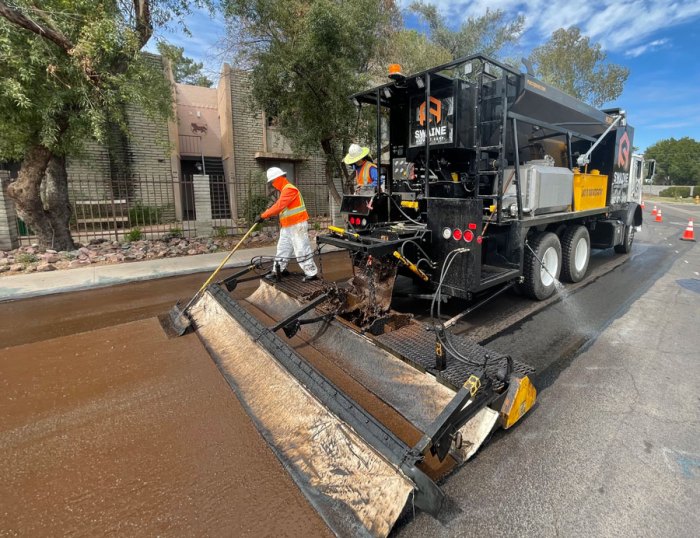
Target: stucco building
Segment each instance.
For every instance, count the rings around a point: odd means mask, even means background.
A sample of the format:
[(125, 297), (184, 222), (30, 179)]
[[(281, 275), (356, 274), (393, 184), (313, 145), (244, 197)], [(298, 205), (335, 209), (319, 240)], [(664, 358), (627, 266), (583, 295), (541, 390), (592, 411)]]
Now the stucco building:
[[(134, 222), (134, 215), (157, 214), (159, 224), (178, 226), (201, 235), (211, 234), (213, 229), (238, 228), (246, 214), (246, 203), (252, 197), (262, 197), (265, 192), (264, 171), (271, 166), (278, 166), (285, 170), (302, 191), (311, 216), (326, 215), (329, 210), (329, 196), (325, 181), (325, 157), (319, 152), (308, 155), (295, 154), (270, 117), (252, 107), (247, 74), (224, 64), (217, 87), (209, 88), (173, 83), (174, 111), (172, 120), (154, 120), (132, 105), (124, 104), (130, 131), (128, 138), (118, 129), (113, 129), (106, 145), (87, 140), (83, 154), (68, 161), (67, 167), (71, 200), (74, 205), (76, 233), (112, 226), (121, 229), (152, 224), (148, 222)], [(168, 64), (160, 56), (148, 54), (149, 59), (163, 69), (164, 75), (173, 80)], [(17, 165), (5, 163), (6, 175), (16, 176)], [(13, 228), (12, 217), (7, 217), (0, 231)], [(17, 239), (0, 240), (0, 248), (6, 248)]]

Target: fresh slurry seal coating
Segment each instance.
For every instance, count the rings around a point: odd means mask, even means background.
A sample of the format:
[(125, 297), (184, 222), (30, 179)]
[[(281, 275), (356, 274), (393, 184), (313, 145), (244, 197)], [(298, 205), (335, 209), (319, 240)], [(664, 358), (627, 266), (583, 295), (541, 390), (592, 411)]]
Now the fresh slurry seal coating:
[(216, 536), (275, 535), (322, 536), (330, 533), (261, 438), (195, 335), (168, 340), (155, 318), (143, 320), (0, 350), (0, 369), (4, 392), (0, 402), (0, 477), (0, 535), (116, 535), (143, 536), (166, 535)]

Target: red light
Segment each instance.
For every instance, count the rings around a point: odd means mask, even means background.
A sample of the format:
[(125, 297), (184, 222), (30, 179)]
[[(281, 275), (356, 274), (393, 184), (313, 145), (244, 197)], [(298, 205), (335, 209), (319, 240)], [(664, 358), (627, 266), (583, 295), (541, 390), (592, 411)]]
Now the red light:
[(462, 234), (461, 230), (457, 229), (456, 228), (453, 232), (453, 238), (458, 241), (462, 239)]
[(349, 219), (350, 224), (354, 225), (356, 224), (356, 220), (355, 218), (351, 216)]
[(477, 224), (475, 223), (469, 223), (468, 226), (469, 230), (476, 230), (477, 228)]
[(483, 239), (482, 236), (478, 236), (476, 240), (476, 241), (478, 244), (482, 244)]
[(474, 236), (473, 232), (469, 231), (471, 230), (466, 230), (464, 233), (464, 239), (466, 242), (470, 242), (473, 240)]

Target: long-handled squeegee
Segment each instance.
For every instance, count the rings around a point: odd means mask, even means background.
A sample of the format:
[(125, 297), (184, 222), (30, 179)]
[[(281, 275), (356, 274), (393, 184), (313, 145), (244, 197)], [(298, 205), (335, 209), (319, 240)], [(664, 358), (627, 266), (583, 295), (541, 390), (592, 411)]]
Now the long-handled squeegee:
[(169, 336), (182, 336), (190, 328), (192, 321), (189, 316), (189, 309), (204, 292), (222, 268), (245, 241), (257, 226), (257, 221), (250, 228), (203, 284), (183, 309), (178, 301), (170, 310), (167, 317), (160, 320), (164, 330)]

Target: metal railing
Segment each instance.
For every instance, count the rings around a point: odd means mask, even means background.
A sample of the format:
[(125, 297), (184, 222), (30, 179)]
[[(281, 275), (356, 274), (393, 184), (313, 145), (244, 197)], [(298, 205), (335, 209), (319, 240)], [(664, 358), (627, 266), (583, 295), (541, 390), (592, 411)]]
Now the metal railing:
[[(69, 195), (72, 211), (70, 231), (76, 241), (84, 243), (96, 238), (122, 242), (126, 240), (139, 238), (156, 239), (168, 234), (189, 238), (205, 236), (220, 236), (240, 234), (248, 228), (246, 217), (250, 218), (257, 214), (258, 207), (248, 210), (251, 192), (259, 203), (264, 190), (258, 188), (252, 189), (244, 183), (227, 180), (224, 176), (208, 176), (208, 189), (195, 181), (207, 181), (203, 177), (190, 175), (176, 176), (134, 175), (108, 180), (96, 177), (70, 175), (69, 180)], [(325, 215), (328, 207), (328, 194), (324, 185), (313, 183), (302, 187), (311, 218)], [(32, 231), (21, 219), (17, 219), (17, 227), (21, 245), (31, 244), (35, 239)]]

